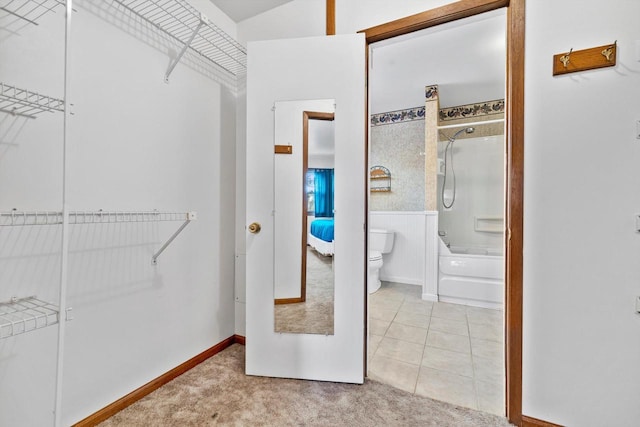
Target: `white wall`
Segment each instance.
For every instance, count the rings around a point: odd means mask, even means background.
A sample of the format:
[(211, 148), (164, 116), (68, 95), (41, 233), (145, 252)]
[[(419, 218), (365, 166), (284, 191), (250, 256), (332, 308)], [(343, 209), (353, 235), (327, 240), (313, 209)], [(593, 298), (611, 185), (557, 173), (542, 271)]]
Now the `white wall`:
[(246, 274), (246, 219), (246, 181), (247, 177), (246, 158), (246, 114), (247, 110), (246, 97), (246, 92), (242, 92), (237, 99), (237, 107), (236, 111), (237, 115), (236, 128), (237, 135), (236, 142), (236, 201), (235, 205), (236, 211), (235, 232), (236, 270), (234, 295), (235, 303), (235, 333), (241, 336), (246, 336)]
[[(78, 1), (73, 18), (70, 101), (74, 104), (68, 144), (68, 203), (71, 210), (197, 210), (199, 219), (188, 226), (152, 267), (150, 257), (181, 223), (80, 225), (71, 227), (69, 266), (69, 305), (73, 307), (74, 320), (68, 323), (63, 382), (63, 425), (74, 423), (233, 334), (233, 232), (235, 196), (235, 98), (201, 70), (181, 63), (176, 68), (168, 85), (162, 82), (171, 46), (148, 30), (143, 42), (139, 37), (145, 26), (135, 26), (101, 2)], [(0, 177), (0, 210), (61, 209), (61, 115), (46, 115), (31, 121), (0, 114)], [(56, 327), (0, 341), (0, 426), (53, 425)], [(60, 226), (0, 228), (0, 301), (33, 293), (56, 302), (58, 285)], [(0, 45), (0, 80), (62, 97), (62, 68), (63, 12), (43, 18), (39, 26), (25, 27)]]
[(453, 2), (445, 0), (424, 0), (404, 1), (368, 0), (365, 2), (358, 2), (346, 0), (338, 0), (336, 3), (336, 33), (340, 34), (347, 33), (352, 33), (378, 25), (394, 20), (435, 8)]
[[(438, 174), (438, 189), (439, 231), (447, 233), (442, 239), (453, 246), (469, 248), (495, 248), (501, 251), (504, 244), (502, 228), (504, 212), (504, 169), (505, 156), (503, 134), (484, 137), (459, 138), (450, 146), (447, 156), (447, 172), (446, 191), (452, 195), (454, 186), (453, 173), (455, 174), (456, 197), (450, 209), (443, 208), (441, 199), (444, 176)], [(438, 159), (444, 159), (447, 142), (438, 142)], [(452, 199), (445, 194), (447, 205), (451, 205)], [(496, 232), (478, 231), (495, 227)], [(476, 218), (482, 220), (476, 228)], [(451, 164), (452, 155), (454, 168), (452, 173)]]
[[(524, 371), (523, 410), (526, 415), (567, 425), (594, 426), (606, 425), (633, 426), (640, 417), (639, 395), (636, 384), (640, 374), (639, 316), (634, 313), (634, 297), (640, 294), (640, 270), (636, 267), (640, 246), (640, 235), (634, 232), (634, 215), (640, 211), (640, 176), (637, 165), (640, 160), (640, 145), (635, 138), (635, 120), (640, 119), (640, 110), (636, 101), (640, 96), (640, 66), (633, 45), (640, 35), (636, 20), (640, 13), (640, 3), (634, 0), (622, 0), (593, 2), (540, 0), (527, 2), (526, 31), (525, 163), (524, 262)], [(444, 1), (396, 2), (351, 2), (337, 1), (337, 33), (348, 33), (450, 2)], [(585, 72), (559, 77), (551, 77), (551, 62), (553, 54), (611, 43), (618, 39), (619, 58), (616, 68)], [(282, 36), (294, 37), (297, 28), (274, 15), (272, 22)], [(317, 17), (319, 29), (324, 19), (322, 15)], [(252, 33), (254, 40), (261, 35)]]
[(310, 120), (308, 123), (308, 145), (308, 168), (327, 169), (332, 169), (335, 165), (335, 125), (334, 121), (320, 120)]
[(271, 10), (238, 23), (238, 40), (245, 45), (248, 41), (252, 41), (325, 35), (326, 31), (325, 8), (325, 0), (294, 0)]
[[(640, 252), (640, 234), (634, 232), (634, 217), (640, 210), (640, 141), (635, 138), (635, 120), (640, 119), (640, 66), (634, 44), (640, 37), (640, 3), (634, 0), (618, 0), (611, 2), (550, 1), (527, 2), (525, 145), (524, 364), (524, 413), (566, 425), (595, 426), (636, 426), (640, 417), (640, 393), (636, 384), (640, 378), (640, 316), (634, 312), (634, 300), (640, 293), (640, 271), (637, 266)], [(551, 76), (551, 56), (557, 53), (603, 45), (618, 40), (618, 66), (611, 68), (556, 77)], [(578, 8), (580, 19), (572, 20)]]

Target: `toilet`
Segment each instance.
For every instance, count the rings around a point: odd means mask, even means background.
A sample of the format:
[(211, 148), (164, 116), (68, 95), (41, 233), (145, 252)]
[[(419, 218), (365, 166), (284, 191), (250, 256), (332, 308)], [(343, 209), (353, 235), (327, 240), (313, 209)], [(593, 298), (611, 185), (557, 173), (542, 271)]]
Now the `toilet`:
[(380, 288), (381, 284), (379, 277), (379, 271), (383, 264), (383, 255), (391, 252), (394, 240), (394, 232), (392, 231), (380, 229), (370, 229), (369, 234), (369, 252), (368, 283), (368, 291), (370, 295), (375, 292)]

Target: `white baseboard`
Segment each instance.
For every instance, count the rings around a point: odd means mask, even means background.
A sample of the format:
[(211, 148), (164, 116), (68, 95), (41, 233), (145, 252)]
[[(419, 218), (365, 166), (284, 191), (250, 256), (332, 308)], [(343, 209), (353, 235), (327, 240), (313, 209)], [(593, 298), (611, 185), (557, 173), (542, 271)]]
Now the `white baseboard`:
[(455, 304), (471, 306), (490, 309), (499, 310), (503, 310), (503, 304), (494, 302), (477, 300), (465, 298), (452, 297), (446, 296), (441, 296), (440, 299), (441, 302), (451, 303)]
[(398, 283), (414, 285), (422, 286), (423, 284), (421, 280), (419, 279), (407, 277), (382, 275), (381, 273), (380, 278), (380, 280), (383, 281)]
[(439, 301), (438, 296), (437, 294), (425, 293), (423, 293), (422, 296), (422, 300), (430, 301), (434, 301), (435, 302)]

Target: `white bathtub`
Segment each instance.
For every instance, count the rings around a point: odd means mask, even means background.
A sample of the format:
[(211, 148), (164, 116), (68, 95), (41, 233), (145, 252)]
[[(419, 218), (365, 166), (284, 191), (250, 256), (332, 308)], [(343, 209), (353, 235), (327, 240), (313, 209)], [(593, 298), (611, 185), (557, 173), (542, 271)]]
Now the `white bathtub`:
[(447, 302), (487, 308), (498, 309), (503, 307), (504, 295), (504, 259), (499, 250), (468, 248), (448, 248), (440, 239), (439, 246), (438, 301)]

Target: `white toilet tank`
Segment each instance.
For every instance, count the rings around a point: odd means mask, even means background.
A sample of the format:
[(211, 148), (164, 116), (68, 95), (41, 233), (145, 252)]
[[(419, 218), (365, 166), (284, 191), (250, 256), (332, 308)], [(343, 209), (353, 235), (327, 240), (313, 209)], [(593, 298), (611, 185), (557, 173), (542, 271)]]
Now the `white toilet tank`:
[(392, 231), (381, 229), (369, 229), (369, 251), (377, 251), (383, 254), (389, 253), (392, 250), (394, 241), (394, 232)]

